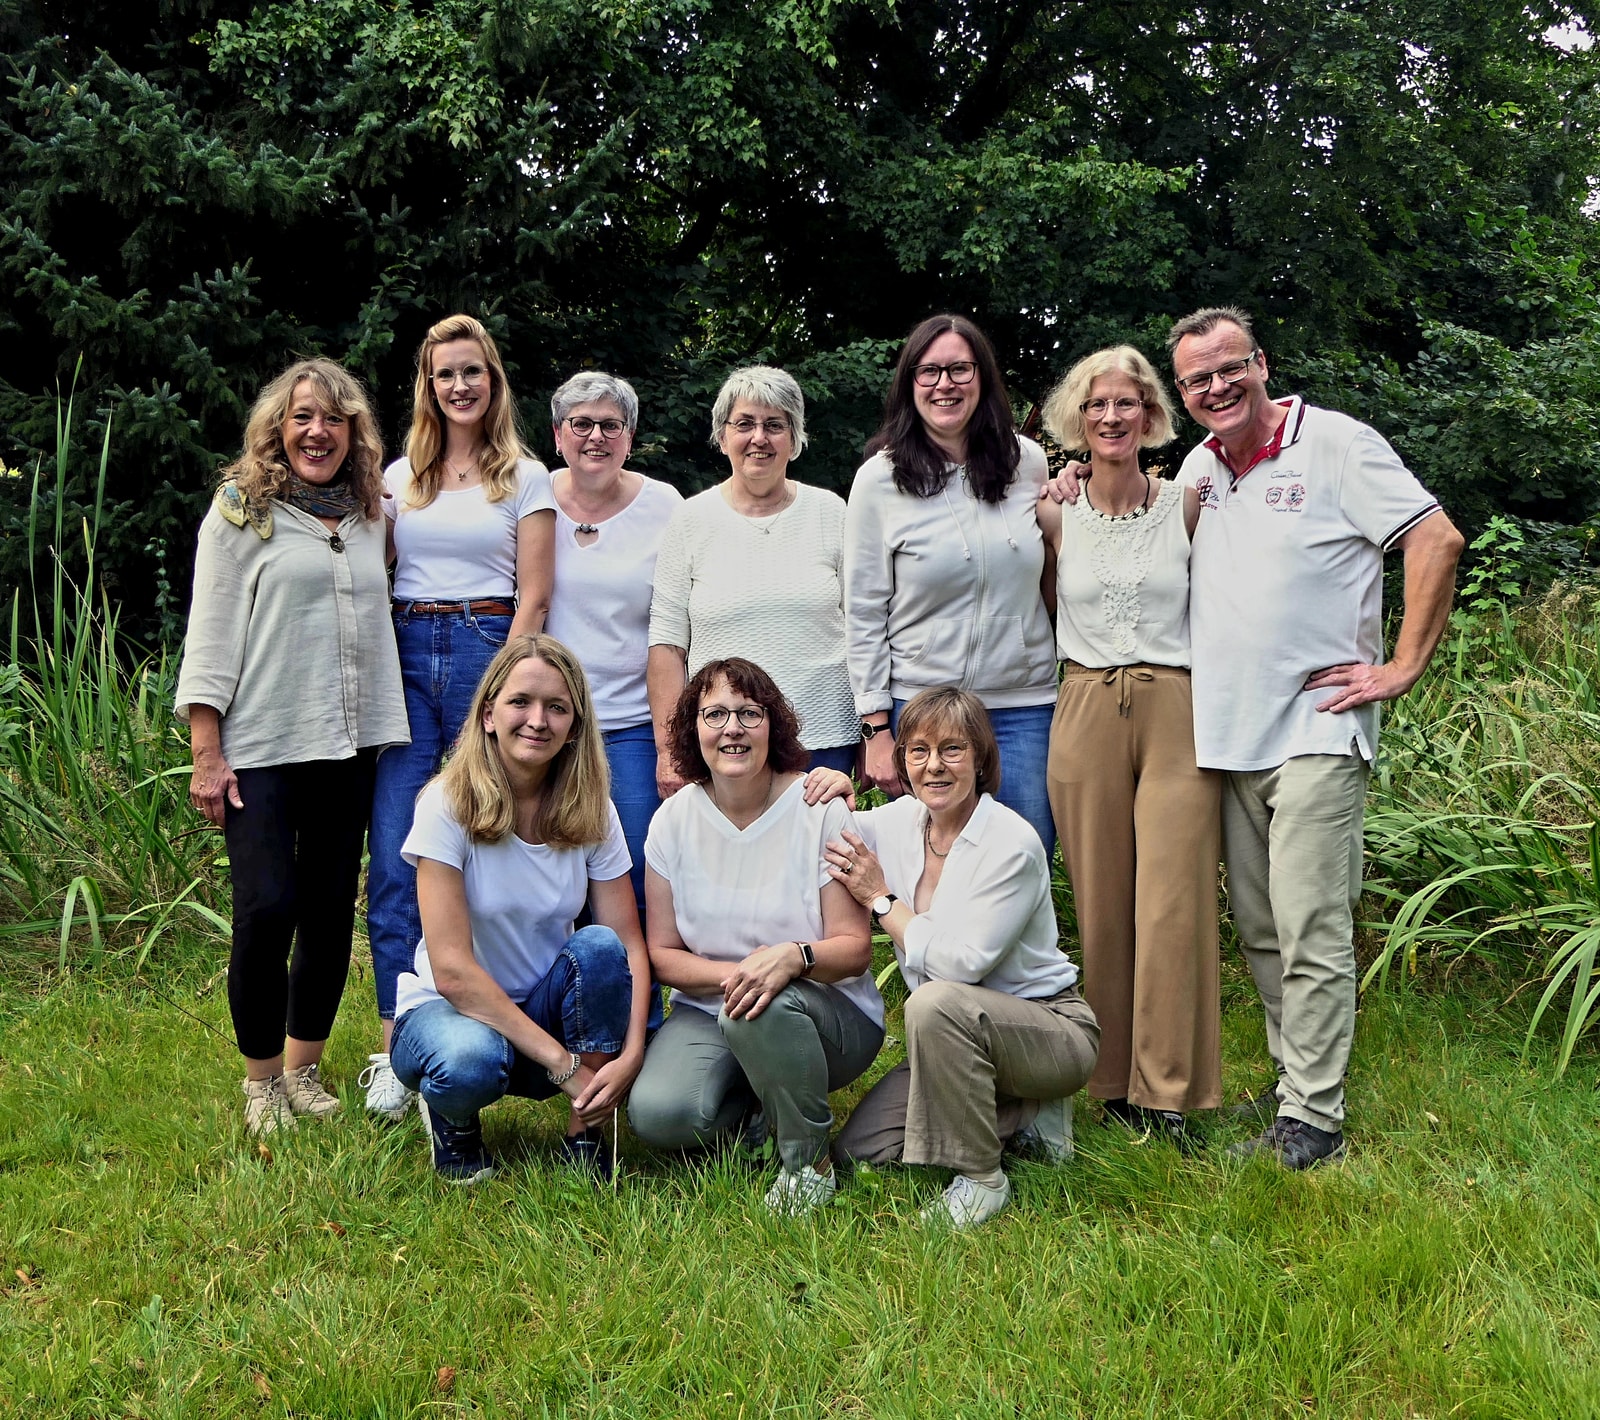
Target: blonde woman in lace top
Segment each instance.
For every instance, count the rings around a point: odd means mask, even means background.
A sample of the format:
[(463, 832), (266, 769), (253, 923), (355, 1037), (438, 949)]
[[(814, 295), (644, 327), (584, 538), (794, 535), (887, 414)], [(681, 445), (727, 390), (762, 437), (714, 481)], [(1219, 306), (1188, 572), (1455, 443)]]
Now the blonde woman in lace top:
[(1046, 401), (1045, 424), (1060, 445), (1089, 455), (1077, 504), (1039, 503), (1039, 521), (1057, 565), (1057, 650), (1065, 669), (1050, 737), (1047, 790), (1076, 904), (1084, 957), (1084, 992), (1102, 1026), (1100, 1055), (1086, 1092), (1104, 1101), (1107, 1117), (1189, 1146), (1184, 1113), (1220, 1103), (1219, 1003), (1216, 880), (1219, 851), (1219, 776), (1196, 767), (1189, 675), (1188, 548), (1198, 512), (1196, 494), (1142, 471), (1140, 453), (1174, 438), (1171, 400), (1149, 361), (1131, 346), (1095, 352), (1075, 365)]

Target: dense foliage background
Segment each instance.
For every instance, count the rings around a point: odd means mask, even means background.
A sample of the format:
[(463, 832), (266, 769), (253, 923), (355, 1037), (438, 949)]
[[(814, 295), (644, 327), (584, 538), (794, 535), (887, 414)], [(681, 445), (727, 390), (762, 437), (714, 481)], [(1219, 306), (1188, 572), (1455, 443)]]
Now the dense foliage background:
[[(1237, 300), (1258, 310), (1277, 381), (1376, 422), (1470, 530), (1498, 511), (1581, 526), (1600, 506), (1600, 324), (1596, 303), (1596, 55), (1551, 33), (1588, 29), (1590, 7), (1511, 0), (1394, 0), (1387, 4), (1231, 0), (1195, 5), (947, 0), (368, 0), (251, 6), (227, 0), (0, 0), (0, 459), (23, 476), (0, 480), (0, 594), (27, 583), (25, 526), (34, 456), (55, 451), (56, 392), (77, 378), (84, 450), (100, 450), (104, 411), (115, 421), (99, 572), (135, 631), (171, 635), (185, 602), (192, 529), (257, 385), (297, 352), (332, 353), (373, 382), (391, 442), (403, 435), (411, 356), (428, 322), (455, 308), (480, 312), (503, 337), (533, 444), (548, 454), (547, 393), (579, 365), (607, 367), (636, 381), (645, 404), (639, 466), (692, 487), (717, 473), (705, 441), (709, 396), (731, 364), (761, 357), (787, 365), (805, 382), (817, 435), (799, 476), (842, 487), (876, 418), (888, 359), (909, 325), (936, 308), (966, 309), (994, 333), (1024, 405), (1086, 349), (1127, 338), (1158, 355), (1169, 319), (1201, 303)], [(66, 487), (68, 529), (91, 495), (81, 479)]]

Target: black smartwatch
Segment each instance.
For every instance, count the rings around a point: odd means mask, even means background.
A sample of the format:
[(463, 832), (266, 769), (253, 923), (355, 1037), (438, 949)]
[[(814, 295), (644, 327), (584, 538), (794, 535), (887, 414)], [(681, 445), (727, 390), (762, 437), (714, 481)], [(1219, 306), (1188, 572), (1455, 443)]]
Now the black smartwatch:
[(799, 948), (803, 962), (802, 976), (809, 976), (816, 965), (816, 958), (812, 944), (802, 941), (795, 943)]
[(880, 725), (862, 719), (860, 725), (860, 733), (863, 741), (871, 740), (876, 734), (890, 731), (890, 724), (886, 722)]

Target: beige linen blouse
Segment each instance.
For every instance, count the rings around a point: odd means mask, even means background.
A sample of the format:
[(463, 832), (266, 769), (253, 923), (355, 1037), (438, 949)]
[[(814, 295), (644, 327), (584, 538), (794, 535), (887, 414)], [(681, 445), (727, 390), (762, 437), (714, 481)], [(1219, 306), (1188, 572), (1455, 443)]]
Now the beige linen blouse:
[(348, 514), (332, 534), (317, 518), (274, 499), (272, 536), (264, 541), (251, 526), (235, 527), (213, 506), (201, 524), (196, 558), (193, 599), (176, 695), (178, 719), (187, 724), (192, 704), (212, 705), (221, 715), (221, 752), (234, 769), (352, 758), (358, 749), (410, 741), (389, 603), (384, 520)]

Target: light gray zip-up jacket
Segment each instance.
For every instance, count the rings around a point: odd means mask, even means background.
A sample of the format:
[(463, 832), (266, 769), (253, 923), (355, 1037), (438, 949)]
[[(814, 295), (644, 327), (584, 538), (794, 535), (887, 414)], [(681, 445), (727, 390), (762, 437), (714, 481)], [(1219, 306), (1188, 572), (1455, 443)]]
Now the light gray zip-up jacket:
[(954, 685), (972, 692), (991, 710), (1053, 703), (1058, 689), (1052, 631), (1040, 584), (1046, 553), (1034, 510), (1038, 492), (1048, 473), (1044, 452), (1032, 440), (1020, 439), (1021, 459), (1017, 475), (999, 504), (985, 504), (973, 496), (962, 470), (953, 470), (944, 490), (926, 499), (904, 494), (894, 487), (891, 458), (880, 452), (857, 471), (847, 504), (844, 554), (848, 663), (857, 709), (862, 715), (887, 709), (923, 689)]

